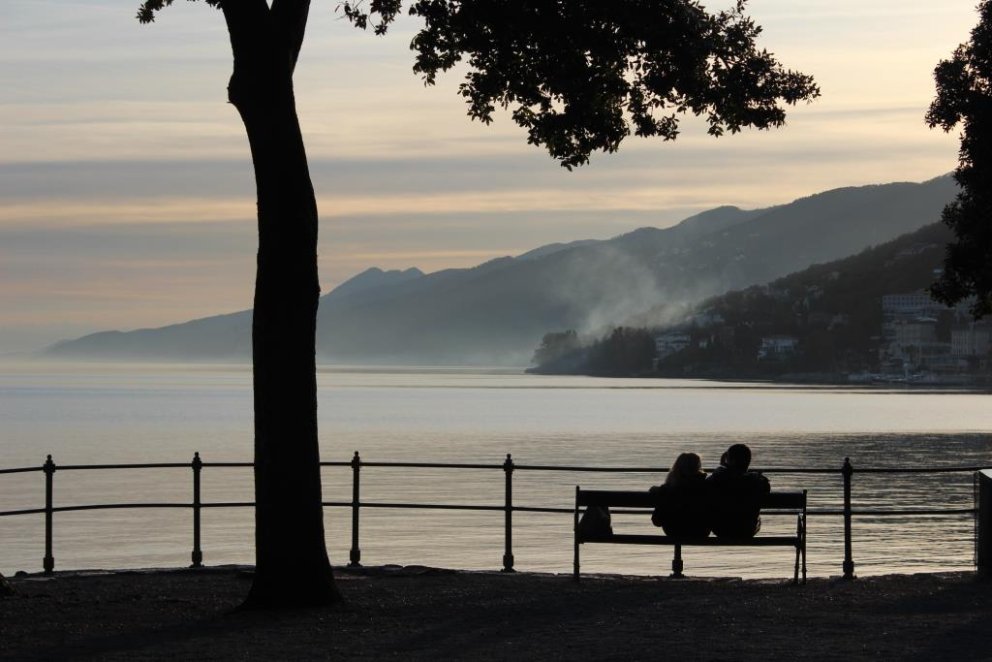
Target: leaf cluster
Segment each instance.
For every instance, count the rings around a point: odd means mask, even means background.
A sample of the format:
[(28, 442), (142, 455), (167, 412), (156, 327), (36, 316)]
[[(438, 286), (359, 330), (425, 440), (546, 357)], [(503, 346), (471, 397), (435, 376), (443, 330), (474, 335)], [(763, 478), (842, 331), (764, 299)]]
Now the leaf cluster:
[[(489, 124), (498, 108), (508, 109), (514, 121), (528, 131), (528, 142), (543, 146), (568, 169), (586, 163), (593, 151), (614, 152), (629, 134), (676, 139), (681, 114), (705, 116), (712, 136), (738, 132), (745, 127), (767, 129), (785, 124), (784, 105), (815, 98), (820, 92), (810, 76), (784, 69), (773, 55), (755, 45), (761, 30), (744, 13), (744, 0), (730, 10), (712, 14), (691, 0), (419, 0), (410, 3), (408, 13), (424, 20), (410, 47), (416, 52), (415, 69), (431, 85), (438, 75), (464, 62), (469, 68), (459, 93), (467, 100), (470, 117)], [(381, 35), (400, 11), (400, 0), (372, 0), (366, 9), (360, 2), (345, 2), (345, 15), (360, 28), (373, 24)]]
[[(142, 23), (149, 23), (154, 22), (156, 13), (166, 7), (172, 5), (174, 0), (145, 0), (139, 7), (137, 15), (138, 20)], [(208, 4), (214, 7), (220, 7), (222, 4), (222, 0), (203, 0)], [(197, 0), (187, 0), (193, 2)]]
[(975, 294), (976, 299), (970, 310), (976, 318), (992, 313), (992, 0), (984, 0), (978, 5), (979, 23), (972, 31), (970, 41), (958, 47), (951, 58), (940, 62), (934, 72), (937, 94), (926, 115), (928, 125), (950, 131), (961, 125), (961, 135), (958, 166), (954, 175), (961, 188), (958, 197), (943, 210), (942, 221), (954, 231), (955, 239), (946, 249), (943, 274), (931, 288), (933, 296), (944, 303), (954, 304)]

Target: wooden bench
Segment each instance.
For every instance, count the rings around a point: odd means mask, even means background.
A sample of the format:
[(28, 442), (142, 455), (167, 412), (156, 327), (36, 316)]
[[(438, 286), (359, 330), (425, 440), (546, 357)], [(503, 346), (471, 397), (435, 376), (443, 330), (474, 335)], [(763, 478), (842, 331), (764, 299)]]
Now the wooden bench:
[(798, 583), (801, 569), (802, 583), (806, 583), (806, 491), (774, 491), (767, 495), (762, 503), (762, 515), (794, 515), (797, 519), (795, 536), (764, 536), (760, 534), (752, 538), (742, 539), (730, 539), (711, 536), (704, 538), (680, 539), (661, 534), (617, 534), (598, 536), (580, 535), (578, 523), (584, 509), (593, 506), (603, 506), (611, 508), (622, 508), (621, 513), (643, 513), (647, 520), (655, 507), (654, 496), (646, 491), (584, 490), (576, 485), (576, 497), (574, 513), (574, 578), (578, 581), (580, 574), (580, 545), (588, 543), (648, 545), (674, 545), (674, 557), (672, 563), (672, 577), (683, 577), (683, 563), (681, 553), (683, 546), (732, 547), (751, 547), (786, 546), (795, 548), (794, 582)]

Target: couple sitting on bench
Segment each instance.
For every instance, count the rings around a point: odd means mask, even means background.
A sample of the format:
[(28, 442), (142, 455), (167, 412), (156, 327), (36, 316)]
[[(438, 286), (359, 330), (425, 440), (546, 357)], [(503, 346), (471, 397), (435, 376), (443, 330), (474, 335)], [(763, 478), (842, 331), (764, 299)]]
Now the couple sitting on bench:
[(700, 456), (694, 453), (684, 453), (678, 456), (662, 485), (650, 489), (655, 501), (652, 523), (663, 528), (666, 535), (679, 539), (706, 538), (712, 531), (717, 537), (739, 539), (752, 538), (760, 529), (760, 508), (763, 500), (770, 492), (769, 481), (762, 474), (748, 470), (751, 459), (751, 450), (745, 444), (733, 444), (722, 456), (720, 466), (708, 475), (702, 470)]

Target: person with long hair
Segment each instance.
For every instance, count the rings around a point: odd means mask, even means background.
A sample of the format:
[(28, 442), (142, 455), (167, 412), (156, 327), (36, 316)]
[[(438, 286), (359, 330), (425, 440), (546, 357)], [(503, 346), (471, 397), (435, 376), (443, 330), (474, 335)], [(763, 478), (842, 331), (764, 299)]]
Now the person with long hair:
[(682, 453), (675, 460), (662, 485), (652, 488), (651, 492), (655, 498), (655, 509), (652, 515), (652, 523), (662, 528), (668, 536), (680, 539), (706, 537), (710, 532), (706, 484), (706, 474), (702, 469), (701, 457), (695, 453)]

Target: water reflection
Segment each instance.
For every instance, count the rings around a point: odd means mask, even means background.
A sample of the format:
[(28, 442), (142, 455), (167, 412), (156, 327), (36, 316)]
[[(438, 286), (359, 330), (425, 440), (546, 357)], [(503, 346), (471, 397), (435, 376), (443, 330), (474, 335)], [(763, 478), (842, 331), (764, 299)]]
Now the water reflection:
[[(729, 444), (743, 440), (754, 450), (754, 467), (824, 467), (838, 470), (830, 475), (770, 473), (775, 489), (808, 489), (811, 510), (840, 509), (842, 498), (840, 468), (846, 455), (854, 462), (853, 499), (855, 508), (971, 508), (974, 488), (970, 474), (877, 475), (856, 472), (865, 467), (992, 466), (992, 438), (985, 433), (989, 395), (795, 388), (686, 382), (533, 377), (515, 374), (460, 371), (352, 372), (321, 372), (320, 419), (323, 458), (346, 461), (357, 448), (365, 461), (478, 462), (500, 465), (508, 452), (518, 464), (658, 467), (656, 472), (614, 474), (517, 471), (514, 476), (515, 505), (571, 508), (576, 483), (588, 488), (634, 489), (662, 482), (664, 469), (680, 451), (694, 451), (711, 467)], [(0, 466), (39, 465), (49, 451), (58, 463), (189, 461), (198, 449), (206, 462), (251, 459), (250, 374), (243, 368), (136, 370), (83, 371), (0, 374)], [(366, 564), (413, 563), (492, 570), (503, 565), (502, 513), (366, 509), (361, 516), (362, 559)], [(189, 512), (153, 510), (57, 514), (55, 555), (58, 568), (172, 566), (188, 563), (192, 520)], [(972, 567), (973, 518), (959, 515), (941, 518), (927, 516), (857, 517), (854, 522), (854, 557), (859, 574)], [(362, 499), (368, 502), (417, 502), (503, 505), (504, 475), (501, 469), (463, 471), (366, 468), (362, 472)], [(191, 472), (180, 469), (161, 472), (56, 472), (56, 504), (126, 501), (190, 501)], [(571, 566), (571, 514), (517, 513), (514, 518), (514, 552), (517, 569), (568, 573)], [(790, 549), (687, 549), (686, 574), (785, 577), (792, 571)], [(206, 510), (202, 545), (206, 563), (252, 562), (252, 513), (246, 510)], [(0, 518), (0, 572), (41, 568), (43, 533), (41, 517)], [(668, 573), (671, 549), (590, 545), (582, 554), (588, 572)], [(840, 575), (843, 556), (841, 518), (813, 515), (809, 522), (809, 565), (811, 575)], [(249, 470), (206, 468), (202, 474), (205, 501), (248, 501), (253, 497)], [(0, 510), (41, 505), (44, 496), (42, 474), (0, 476)], [(325, 514), (332, 561), (346, 563), (351, 535), (349, 510), (330, 507)], [(324, 470), (326, 500), (351, 501), (351, 473), (347, 467)], [(616, 530), (654, 532), (647, 518), (620, 516)], [(795, 522), (790, 518), (764, 518), (765, 532), (793, 533)]]

